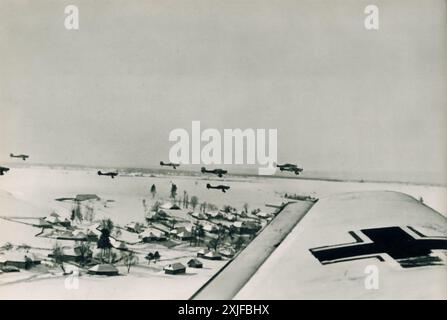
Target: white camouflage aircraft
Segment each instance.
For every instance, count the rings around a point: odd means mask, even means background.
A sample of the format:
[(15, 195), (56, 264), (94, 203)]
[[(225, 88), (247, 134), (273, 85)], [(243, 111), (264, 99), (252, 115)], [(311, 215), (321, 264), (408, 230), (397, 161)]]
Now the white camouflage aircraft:
[(306, 201), (300, 201), (288, 204), (268, 226), (242, 251), (217, 274), (193, 295), (192, 299), (413, 299), (447, 299), (447, 218), (410, 196), (402, 193), (387, 191), (372, 191), (340, 194), (319, 200), (316, 204)]

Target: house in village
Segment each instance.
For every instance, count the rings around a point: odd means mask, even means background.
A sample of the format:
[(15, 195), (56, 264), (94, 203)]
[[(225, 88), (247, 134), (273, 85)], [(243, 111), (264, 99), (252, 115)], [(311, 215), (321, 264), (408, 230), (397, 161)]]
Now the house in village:
[(175, 228), (170, 231), (171, 236), (177, 239), (184, 241), (191, 240), (193, 237), (192, 230), (191, 226), (181, 226)]
[(263, 211), (260, 211), (256, 213), (256, 216), (263, 219), (269, 219), (273, 217), (273, 214), (272, 213), (268, 213)]
[(119, 274), (119, 273), (118, 269), (114, 266), (110, 264), (98, 264), (88, 269), (88, 274), (95, 275), (115, 276)]
[(54, 212), (50, 214), (50, 215), (43, 219), (47, 222), (53, 225), (59, 225), (67, 228), (71, 226), (71, 222), (67, 219), (63, 219), (56, 213)]
[(176, 234), (175, 237), (180, 240), (185, 241), (191, 240), (193, 237), (192, 233), (186, 230), (185, 230)]
[(222, 260), (222, 256), (218, 253), (214, 251), (209, 251), (205, 254), (204, 254), (202, 258), (210, 260)]
[(100, 233), (97, 229), (96, 232), (93, 230), (88, 229), (87, 231), (86, 229), (86, 237), (87, 241), (97, 241), (99, 239)]
[(147, 228), (146, 230), (139, 234), (139, 238), (144, 242), (161, 241), (162, 241), (166, 240), (166, 236), (164, 232), (158, 229), (154, 228)]
[(6, 265), (8, 266), (4, 266), (2, 267), (0, 266), (1, 269), (0, 270), (1, 272), (0, 273), (3, 272), (7, 273), (12, 272), (20, 272), (20, 269), (18, 267), (11, 265)]
[(77, 194), (74, 200), (77, 201), (85, 201), (92, 200), (99, 201), (100, 199), (100, 197), (95, 194)]
[(214, 210), (215, 211), (211, 211), (205, 212), (205, 214), (208, 218), (213, 219), (218, 219), (222, 218), (222, 213), (220, 211)]
[(258, 223), (254, 221), (237, 221), (232, 224), (232, 226), (236, 233), (243, 234), (255, 234), (261, 229), (261, 225)]
[(117, 249), (123, 251), (129, 251), (129, 250), (125, 242), (121, 241), (118, 246)]
[(209, 217), (205, 214), (201, 212), (197, 212), (193, 211), (195, 212), (189, 212), (190, 215), (195, 218), (199, 220), (207, 220), (208, 218)]
[(228, 221), (232, 222), (236, 221), (236, 215), (232, 213), (224, 213), (226, 212), (222, 213), (222, 218)]
[(174, 275), (179, 274), (185, 274), (186, 272), (186, 267), (181, 263), (175, 263), (165, 266), (163, 270), (164, 270), (166, 274), (170, 274)]
[(0, 267), (3, 269), (10, 266), (22, 269), (29, 269), (37, 265), (41, 264), (41, 259), (36, 255), (29, 253), (11, 252), (7, 252), (0, 255)]
[(156, 221), (161, 220), (165, 220), (170, 216), (163, 210), (160, 210), (156, 211), (151, 211), (147, 213), (145, 217), (148, 222)]
[(87, 241), (87, 235), (85, 231), (81, 230), (76, 230), (72, 232), (73, 238), (73, 239), (77, 241)]
[(65, 230), (57, 230), (56, 235), (56, 239), (63, 240), (83, 241), (87, 241), (88, 239), (87, 235), (84, 231), (80, 230), (71, 231)]
[(220, 255), (227, 258), (231, 258), (235, 255), (236, 251), (232, 248), (230, 247), (226, 247), (228, 248), (224, 248), (218, 251)]
[(44, 229), (47, 228), (51, 228), (53, 227), (52, 223), (51, 223), (44, 219), (46, 218), (39, 218), (37, 223), (33, 224), (33, 226)]
[(191, 268), (203, 268), (203, 263), (199, 260), (195, 258), (188, 260), (187, 266)]
[(180, 210), (181, 208), (177, 205), (175, 203), (167, 202), (163, 204), (159, 207), (162, 209), (167, 210)]
[[(93, 254), (91, 250), (86, 250), (84, 253), (80, 247), (81, 246), (76, 246), (78, 247), (70, 248), (64, 248), (62, 254), (59, 258), (64, 262), (74, 262), (78, 263), (91, 260)], [(50, 258), (55, 258), (53, 254), (51, 253), (47, 255)]]
[(203, 222), (202, 225), (204, 231), (206, 232), (213, 233), (217, 233), (219, 231), (219, 227), (216, 224), (208, 222)]
[(197, 252), (197, 257), (202, 257), (210, 251), (211, 250), (206, 249), (202, 249)]
[(145, 226), (140, 223), (136, 222), (129, 222), (125, 227), (126, 230), (130, 232), (139, 233), (143, 232)]

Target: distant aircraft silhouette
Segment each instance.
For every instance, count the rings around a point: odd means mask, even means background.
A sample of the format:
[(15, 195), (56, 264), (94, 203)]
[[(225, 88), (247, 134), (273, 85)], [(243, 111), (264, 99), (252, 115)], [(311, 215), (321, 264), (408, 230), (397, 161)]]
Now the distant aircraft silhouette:
[(175, 168), (180, 166), (180, 164), (174, 163), (168, 162), (170, 163), (165, 163), (162, 161), (160, 161), (160, 165), (163, 166), (170, 166), (174, 168), (172, 169), (177, 169)]
[(11, 169), (4, 167), (3, 167), (0, 166), (0, 175), (5, 175), (3, 174)]
[(296, 164), (293, 164), (288, 163), (281, 165), (277, 164), (276, 166), (281, 169), (279, 170), (281, 171), (288, 171), (293, 172), (297, 175), (303, 171), (303, 168), (299, 168)]
[(210, 173), (218, 175), (219, 177), (223, 177), (224, 174), (227, 174), (228, 171), (227, 170), (219, 169), (208, 170), (204, 167), (202, 167), (201, 170), (202, 173)]
[(230, 186), (222, 185), (213, 186), (209, 184), (206, 185), (207, 189), (216, 189), (220, 190), (225, 193), (226, 191), (230, 189)]
[(118, 172), (104, 172), (104, 173), (100, 171), (99, 171), (96, 173), (100, 176), (109, 176), (113, 179), (116, 177), (114, 176), (118, 176)]
[(16, 155), (15, 155), (12, 153), (10, 153), (10, 157), (13, 158), (21, 158), (24, 162), (28, 157), (29, 159), (29, 155), (22, 154)]

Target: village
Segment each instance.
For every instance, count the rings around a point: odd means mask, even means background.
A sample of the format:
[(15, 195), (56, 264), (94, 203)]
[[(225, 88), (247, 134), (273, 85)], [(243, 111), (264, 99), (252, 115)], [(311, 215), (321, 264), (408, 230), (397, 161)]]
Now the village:
[(214, 272), (223, 266), (248, 244), (273, 217), (279, 208), (270, 213), (257, 208), (250, 210), (249, 204), (245, 203), (241, 209), (228, 205), (218, 207), (212, 203), (200, 202), (197, 196), (189, 196), (187, 190), (178, 195), (177, 185), (171, 183), (168, 200), (159, 195), (155, 183), (150, 188), (150, 193), (141, 202), (141, 219), (119, 224), (105, 214), (105, 210), (115, 204), (115, 200), (103, 198), (95, 194), (78, 194), (73, 197), (61, 197), (53, 200), (67, 210), (54, 211), (43, 217), (1, 217), (10, 222), (31, 226), (37, 231), (33, 237), (52, 241), (52, 248), (42, 248), (27, 244), (4, 243), (0, 248), (0, 273), (27, 273), (26, 279), (32, 278), (67, 277), (74, 274), (84, 277), (131, 275), (133, 268), (145, 268), (149, 272), (173, 276), (185, 274), (212, 266)]

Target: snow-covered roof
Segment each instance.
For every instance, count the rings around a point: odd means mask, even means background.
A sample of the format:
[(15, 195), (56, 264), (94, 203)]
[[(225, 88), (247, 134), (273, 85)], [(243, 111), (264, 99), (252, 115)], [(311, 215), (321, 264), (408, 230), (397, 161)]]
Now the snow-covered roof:
[(106, 273), (117, 273), (118, 271), (118, 269), (114, 266), (110, 264), (98, 264), (88, 269), (88, 271)]
[(161, 238), (165, 237), (165, 233), (157, 229), (153, 228), (148, 228), (141, 233), (139, 235), (140, 238), (151, 237), (157, 238)]
[(187, 264), (189, 265), (193, 264), (198, 265), (203, 265), (203, 263), (199, 260), (195, 258), (193, 258), (189, 260)]
[(0, 262), (4, 263), (9, 261), (12, 262), (26, 262), (26, 258), (30, 259), (32, 261), (40, 261), (41, 259), (40, 257), (36, 255), (31, 253), (13, 252), (4, 252), (6, 253), (0, 254)]
[(171, 264), (170, 264), (164, 267), (164, 270), (168, 270), (173, 271), (185, 269), (187, 268), (181, 263), (173, 263)]
[(166, 202), (160, 206), (160, 208), (168, 210), (177, 210), (181, 208), (177, 205), (170, 202)]
[(209, 251), (204, 255), (207, 257), (220, 257), (222, 256), (218, 253), (214, 251)]
[(77, 196), (76, 194), (75, 200), (78, 201), (95, 200), (100, 200), (100, 196), (99, 198), (96, 194), (78, 194)]

